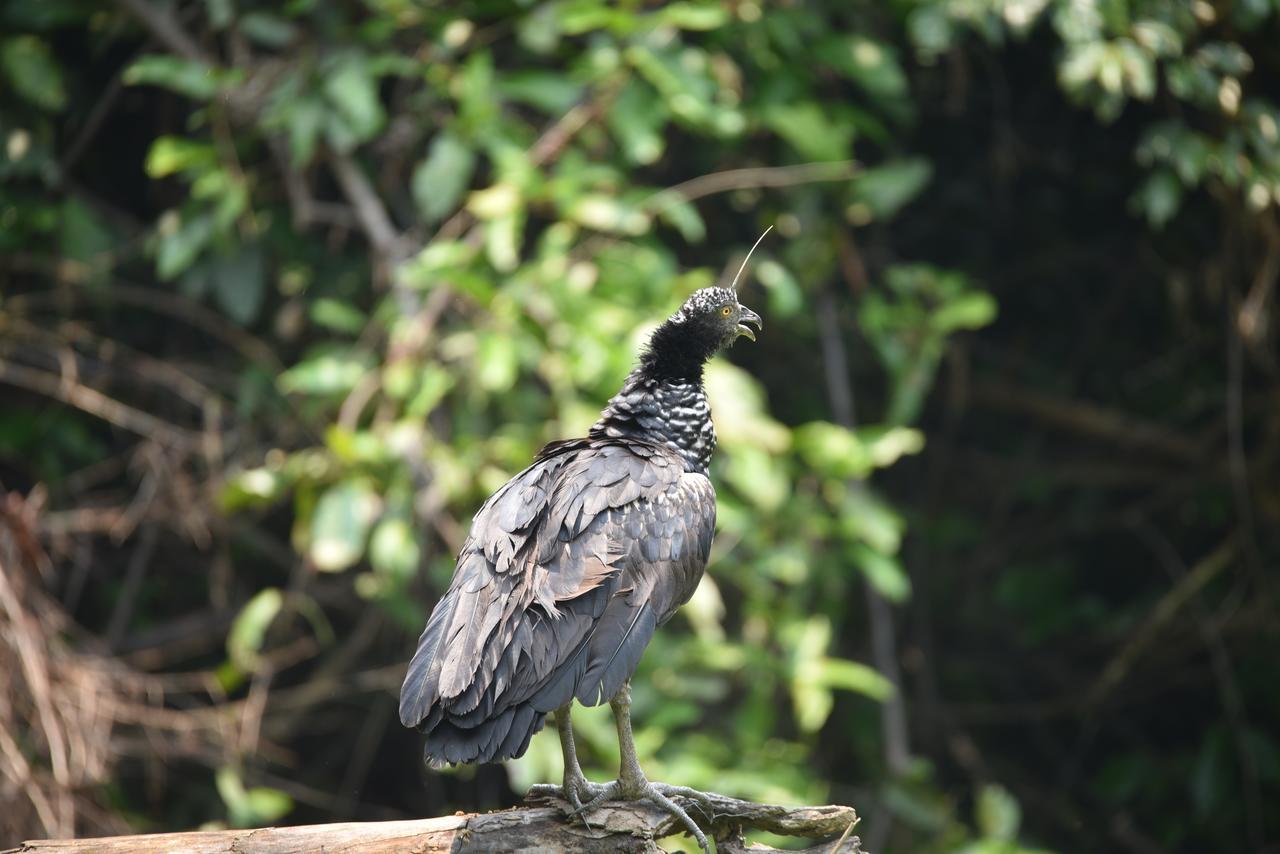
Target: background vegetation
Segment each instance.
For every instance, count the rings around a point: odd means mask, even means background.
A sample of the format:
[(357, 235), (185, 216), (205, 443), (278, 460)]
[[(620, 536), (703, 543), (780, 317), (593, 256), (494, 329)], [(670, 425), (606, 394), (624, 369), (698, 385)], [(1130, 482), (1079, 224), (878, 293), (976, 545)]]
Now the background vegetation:
[[(40, 836), (430, 815), (513, 804), (528, 784), (560, 775), (554, 734), (511, 765), (428, 774), (394, 710), (402, 669), (477, 504), (548, 440), (581, 433), (630, 367), (642, 336), (694, 288), (723, 279), (767, 223), (777, 228), (758, 253), (743, 299), (767, 318), (759, 344), (735, 348), (707, 376), (719, 433), (720, 529), (707, 581), (647, 653), (636, 687), (637, 739), (651, 777), (758, 799), (856, 804), (871, 851), (1263, 851), (1280, 845), (1280, 681), (1277, 677), (1280, 413), (1274, 289), (1280, 266), (1280, 4), (1274, 0), (942, 0), (680, 3), (163, 0), (45, 0), (0, 6), (0, 801), (0, 844)], [(616, 750), (607, 713), (576, 717), (592, 774), (611, 776)]]

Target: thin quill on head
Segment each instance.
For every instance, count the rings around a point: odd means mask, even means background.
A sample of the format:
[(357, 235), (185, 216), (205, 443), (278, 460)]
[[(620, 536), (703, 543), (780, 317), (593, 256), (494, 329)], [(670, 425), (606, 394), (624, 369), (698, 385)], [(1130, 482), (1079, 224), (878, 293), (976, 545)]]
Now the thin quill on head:
[(736, 291), (738, 280), (748, 263), (752, 254), (765, 237), (774, 226), (770, 225), (765, 230), (758, 238), (742, 263), (730, 286), (732, 290)]

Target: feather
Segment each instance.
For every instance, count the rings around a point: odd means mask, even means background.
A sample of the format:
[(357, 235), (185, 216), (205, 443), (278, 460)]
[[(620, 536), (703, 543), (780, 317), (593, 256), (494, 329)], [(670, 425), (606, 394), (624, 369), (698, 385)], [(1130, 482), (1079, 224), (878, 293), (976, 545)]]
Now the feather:
[(637, 607), (629, 607), (628, 603), (633, 597), (619, 597), (611, 603), (589, 643), (587, 667), (579, 680), (575, 694), (578, 700), (587, 705), (597, 705), (612, 698), (634, 670), (656, 627), (652, 610), (647, 602), (640, 602)]
[(597, 438), (547, 445), (533, 465), (500, 490), (477, 512), (452, 583), (425, 628), (401, 692), (401, 720), (426, 732), (425, 754), (433, 765), (494, 761), (522, 754), (547, 713), (576, 697), (592, 704), (609, 699), (632, 674), (655, 629), (692, 591), (705, 563), (706, 553), (685, 555), (671, 544), (710, 541), (715, 496), (703, 474), (685, 474), (682, 459), (672, 450), (641, 442)]

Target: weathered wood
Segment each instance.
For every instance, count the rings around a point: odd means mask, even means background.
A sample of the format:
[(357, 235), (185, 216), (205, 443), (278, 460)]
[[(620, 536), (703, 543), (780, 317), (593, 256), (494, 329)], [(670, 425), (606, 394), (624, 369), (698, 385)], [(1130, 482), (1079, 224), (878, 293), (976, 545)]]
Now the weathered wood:
[[(648, 804), (608, 803), (590, 813), (589, 826), (565, 821), (564, 813), (569, 804), (551, 799), (545, 805), (498, 812), (401, 821), (345, 823), (291, 827), (138, 835), (89, 839), (28, 841), (13, 851), (53, 854), (162, 854), (281, 854), (304, 851), (331, 854), (429, 854), (440, 852), (531, 852), (552, 850), (585, 854), (600, 852), (661, 852), (656, 840), (683, 830), (668, 813)], [(759, 804), (708, 793), (709, 811), (692, 801), (686, 801), (697, 822), (716, 838), (720, 853), (774, 850), (743, 844), (741, 834), (744, 829), (768, 830), (775, 833), (813, 838), (844, 838), (808, 850), (860, 854), (858, 838), (847, 833), (858, 820), (853, 808), (837, 806), (789, 807)]]

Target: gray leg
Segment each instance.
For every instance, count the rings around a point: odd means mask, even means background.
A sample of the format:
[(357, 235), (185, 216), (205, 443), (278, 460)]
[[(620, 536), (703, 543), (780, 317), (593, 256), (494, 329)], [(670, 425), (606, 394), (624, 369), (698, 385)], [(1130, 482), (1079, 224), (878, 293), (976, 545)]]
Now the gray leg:
[(545, 784), (539, 784), (531, 787), (526, 797), (561, 797), (569, 802), (575, 810), (581, 810), (584, 801), (591, 801), (603, 790), (603, 786), (592, 783), (585, 778), (576, 755), (576, 748), (571, 726), (571, 702), (566, 704), (555, 712), (555, 722), (562, 749), (564, 770), (563, 787)]
[(641, 769), (636, 753), (630, 718), (630, 690), (628, 681), (610, 702), (615, 718), (621, 757), (620, 772), (617, 780), (604, 786), (589, 802), (575, 810), (579, 815), (589, 812), (602, 803), (609, 800), (632, 801), (648, 800), (658, 805), (675, 817), (696, 840), (705, 853), (711, 851), (705, 835), (684, 809), (672, 800), (670, 796), (680, 796), (704, 802), (706, 795), (691, 788), (649, 782)]

